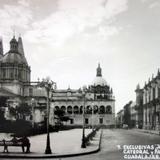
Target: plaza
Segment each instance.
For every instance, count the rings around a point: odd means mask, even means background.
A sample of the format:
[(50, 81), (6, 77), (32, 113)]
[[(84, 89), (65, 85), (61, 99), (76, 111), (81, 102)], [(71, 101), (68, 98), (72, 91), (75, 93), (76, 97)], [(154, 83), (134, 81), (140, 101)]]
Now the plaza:
[[(50, 134), (50, 141), (52, 152), (52, 154), (46, 155), (44, 154), (46, 143), (46, 134), (34, 136), (29, 137), (29, 138), (31, 145), (31, 149), (30, 147), (31, 153), (28, 154), (22, 153), (22, 148), (20, 147), (8, 147), (9, 153), (2, 153), (3, 149), (2, 145), (0, 148), (0, 153), (1, 151), (0, 157), (4, 157), (3, 156), (7, 158), (12, 157), (30, 157), (28, 158), (39, 157), (41, 158), (46, 157), (63, 157), (80, 155), (98, 152), (100, 149), (100, 141), (101, 131), (98, 131), (95, 137), (91, 140), (89, 145), (85, 148), (81, 148), (82, 129), (75, 129), (71, 130), (55, 132)], [(11, 139), (10, 134), (6, 134), (1, 133), (0, 135), (2, 139), (9, 140)], [(91, 129), (86, 129), (85, 131), (86, 135), (90, 133), (91, 131)]]

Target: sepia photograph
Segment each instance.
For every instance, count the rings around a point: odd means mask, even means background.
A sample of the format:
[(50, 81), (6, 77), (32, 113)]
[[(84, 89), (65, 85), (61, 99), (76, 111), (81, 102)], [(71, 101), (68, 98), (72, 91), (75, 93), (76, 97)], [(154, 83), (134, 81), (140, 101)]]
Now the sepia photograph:
[(0, 159), (9, 160), (26, 159), (63, 160), (160, 160), (160, 19), (160, 0), (0, 0)]

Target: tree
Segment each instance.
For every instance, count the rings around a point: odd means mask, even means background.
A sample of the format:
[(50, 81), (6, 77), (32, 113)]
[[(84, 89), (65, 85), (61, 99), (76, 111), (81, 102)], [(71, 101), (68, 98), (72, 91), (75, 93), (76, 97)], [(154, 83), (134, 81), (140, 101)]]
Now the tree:
[(54, 112), (55, 116), (55, 120), (56, 119), (59, 121), (57, 122), (61, 124), (61, 122), (66, 122), (71, 119), (70, 118), (70, 117), (65, 115), (65, 114), (64, 110), (60, 109), (56, 109)]
[(18, 106), (17, 107), (16, 109), (18, 114), (22, 116), (20, 117), (24, 117), (23, 118), (27, 115), (30, 115), (31, 113), (31, 107), (26, 103), (22, 103)]
[(130, 102), (125, 105), (124, 108), (124, 124), (127, 124), (130, 128), (131, 126), (131, 119), (130, 106), (132, 102), (131, 100)]

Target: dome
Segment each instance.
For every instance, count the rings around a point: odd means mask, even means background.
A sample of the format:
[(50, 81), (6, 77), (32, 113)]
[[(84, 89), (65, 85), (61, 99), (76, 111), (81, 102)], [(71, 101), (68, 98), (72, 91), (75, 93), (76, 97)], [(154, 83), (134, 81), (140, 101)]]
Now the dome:
[(100, 64), (99, 62), (97, 69), (96, 68), (97, 73), (96, 71), (96, 76), (92, 83), (93, 86), (99, 86), (97, 85), (103, 86), (107, 86), (107, 82), (106, 81), (102, 76), (102, 70), (100, 66)]
[(93, 86), (98, 86), (98, 85), (102, 86), (106, 86), (107, 84), (106, 80), (102, 77), (95, 77), (95, 78), (92, 83)]
[(18, 53), (10, 52), (8, 52), (8, 54), (7, 52), (1, 60), (2, 63), (15, 63), (28, 65), (26, 60), (24, 56)]
[(12, 40), (10, 42), (10, 48), (9, 52), (6, 53), (0, 61), (3, 63), (12, 63), (23, 64), (27, 66), (28, 66), (27, 60), (26, 59), (24, 55), (24, 53), (22, 39), (23, 38), (19, 37), (18, 42), (15, 38), (15, 36), (13, 36)]

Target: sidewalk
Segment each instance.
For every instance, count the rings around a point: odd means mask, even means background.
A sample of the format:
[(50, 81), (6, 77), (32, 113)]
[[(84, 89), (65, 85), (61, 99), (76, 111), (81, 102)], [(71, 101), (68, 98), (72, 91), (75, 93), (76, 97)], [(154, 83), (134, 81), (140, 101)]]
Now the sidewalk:
[(134, 128), (134, 130), (145, 133), (153, 134), (157, 135), (160, 135), (159, 132), (160, 134), (160, 131), (156, 130), (152, 130), (140, 129)]
[[(81, 148), (82, 129), (74, 129), (72, 130), (56, 132), (50, 134), (50, 144), (52, 152), (52, 154), (44, 154), (46, 145), (46, 135), (47, 134), (30, 137), (29, 137), (31, 144), (31, 153), (27, 154), (22, 153), (22, 151), (21, 147), (10, 147), (8, 148), (10, 152), (8, 153), (2, 153), (3, 149), (3, 147), (0, 147), (0, 158), (55, 158), (66, 157), (82, 155), (94, 153), (98, 152), (100, 149), (101, 135), (101, 131), (98, 131), (96, 135), (91, 142), (86, 148)], [(90, 129), (86, 129), (85, 132), (86, 135), (92, 131)]]

